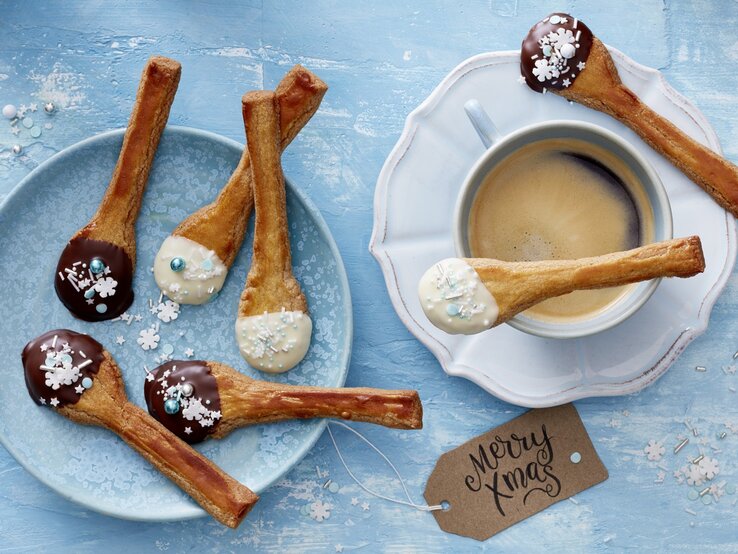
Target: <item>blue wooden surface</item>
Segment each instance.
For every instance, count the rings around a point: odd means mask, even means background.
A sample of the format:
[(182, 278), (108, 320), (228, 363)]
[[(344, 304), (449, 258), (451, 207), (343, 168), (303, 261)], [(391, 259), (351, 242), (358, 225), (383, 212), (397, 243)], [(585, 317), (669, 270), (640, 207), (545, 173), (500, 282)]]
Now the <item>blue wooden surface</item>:
[[(697, 104), (715, 127), (728, 159), (738, 162), (738, 2), (697, 1), (592, 2), (536, 0), (489, 0), (473, 2), (268, 2), (192, 1), (58, 2), (18, 0), (0, 4), (0, 103), (27, 104), (50, 98), (61, 107), (39, 139), (12, 136), (8, 122), (0, 119), (0, 199), (37, 164), (76, 141), (126, 123), (140, 69), (150, 53), (162, 53), (183, 62), (183, 76), (169, 122), (206, 129), (243, 142), (239, 97), (250, 88), (273, 87), (291, 65), (299, 62), (316, 71), (331, 87), (321, 109), (284, 155), (285, 173), (316, 202), (336, 237), (348, 271), (354, 303), (355, 343), (348, 385), (419, 388), (426, 412), (424, 431), (410, 433), (356, 425), (396, 463), (418, 502), (437, 455), (523, 411), (494, 399), (467, 381), (446, 377), (433, 357), (406, 331), (392, 310), (378, 266), (366, 250), (371, 230), (374, 183), (383, 162), (400, 133), (407, 115), (460, 60), (484, 50), (515, 49), (531, 24), (553, 10), (568, 10), (587, 22), (599, 37), (644, 64), (662, 69), (670, 83)], [(678, 483), (670, 473), (697, 452), (697, 438), (676, 457), (671, 452), (686, 414), (708, 443), (702, 447), (721, 462), (719, 481), (738, 483), (738, 433), (728, 430), (724, 440), (716, 436), (738, 419), (738, 376), (727, 371), (738, 346), (738, 290), (734, 277), (714, 310), (708, 332), (693, 343), (661, 381), (636, 396), (581, 401), (576, 404), (611, 477), (607, 482), (577, 496), (577, 504), (565, 501), (481, 544), (440, 532), (431, 516), (369, 497), (350, 481), (326, 435), (303, 461), (267, 493), (239, 530), (229, 531), (209, 519), (163, 524), (129, 522), (98, 515), (55, 495), (29, 475), (0, 448), (0, 551), (199, 551), (440, 551), (471, 549), (538, 551), (602, 551), (622, 548), (683, 550), (738, 551), (738, 511), (729, 495), (710, 505), (687, 499), (688, 486)], [(339, 429), (336, 435), (356, 473), (377, 489), (398, 497), (399, 486), (383, 463)], [(642, 449), (650, 439), (666, 439), (665, 481), (658, 484), (658, 464), (647, 460)], [(318, 523), (300, 511), (316, 499), (332, 504), (330, 518)], [(321, 487), (328, 477), (341, 486), (337, 494)], [(2, 371), (19, 371), (19, 360), (5, 360)], [(16, 142), (25, 146), (20, 158), (9, 151)], [(44, 124), (46, 115), (39, 111), (32, 116)]]

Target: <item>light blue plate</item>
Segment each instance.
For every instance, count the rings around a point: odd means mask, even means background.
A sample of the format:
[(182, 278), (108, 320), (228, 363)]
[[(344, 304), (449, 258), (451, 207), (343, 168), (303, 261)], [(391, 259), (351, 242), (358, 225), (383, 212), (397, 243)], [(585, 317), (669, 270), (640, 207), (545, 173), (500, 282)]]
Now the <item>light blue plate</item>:
[[(0, 359), (3, 363), (0, 384), (0, 441), (29, 472), (64, 496), (94, 510), (119, 517), (142, 520), (175, 520), (199, 517), (205, 514), (193, 501), (109, 431), (75, 424), (47, 409), (35, 406), (26, 391), (20, 355), (26, 342), (47, 330), (64, 327), (91, 334), (111, 352), (121, 367), (130, 400), (143, 407), (144, 364), (154, 367), (166, 344), (174, 347), (173, 358), (184, 358), (184, 349), (193, 348), (196, 358), (223, 361), (256, 378), (320, 386), (342, 386), (346, 378), (352, 339), (352, 318), (349, 287), (340, 254), (317, 208), (297, 189), (287, 182), (287, 199), (295, 274), (306, 292), (314, 326), (312, 345), (303, 363), (286, 374), (272, 377), (249, 368), (239, 354), (233, 334), (239, 297), (250, 265), (252, 234), (251, 230), (218, 298), (203, 306), (184, 306), (177, 320), (160, 324), (158, 349), (144, 352), (136, 342), (139, 331), (159, 321), (149, 311), (149, 300), (157, 302), (160, 296), (151, 272), (153, 259), (163, 239), (194, 209), (212, 200), (238, 163), (244, 146), (218, 135), (189, 128), (168, 127), (162, 137), (137, 225), (138, 257), (134, 282), (135, 300), (128, 313), (142, 315), (142, 321), (86, 323), (76, 319), (59, 303), (52, 286), (57, 259), (68, 238), (92, 216), (109, 181), (122, 143), (123, 130), (116, 130), (87, 139), (55, 155), (28, 175), (0, 205), (0, 281), (3, 285), (0, 300)], [(208, 440), (197, 448), (227, 472), (257, 492), (262, 491), (295, 465), (308, 452), (325, 427), (324, 421), (300, 421), (240, 429), (223, 440)], [(119, 335), (126, 340), (121, 346), (115, 342)]]

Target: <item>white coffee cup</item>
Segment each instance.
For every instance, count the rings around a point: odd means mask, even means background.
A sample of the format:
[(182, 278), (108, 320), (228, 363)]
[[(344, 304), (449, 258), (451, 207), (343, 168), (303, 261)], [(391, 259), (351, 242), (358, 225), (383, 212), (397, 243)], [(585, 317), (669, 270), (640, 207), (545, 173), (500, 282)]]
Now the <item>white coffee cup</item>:
[[(587, 122), (559, 120), (525, 126), (503, 137), (477, 100), (469, 100), (463, 107), (486, 149), (482, 155), (469, 172), (461, 188), (455, 209), (453, 230), (456, 252), (459, 257), (471, 257), (468, 238), (469, 216), (476, 192), (490, 171), (506, 157), (524, 146), (540, 140), (564, 138), (584, 140), (606, 149), (622, 160), (633, 171), (643, 187), (648, 202), (637, 205), (638, 211), (651, 210), (654, 242), (672, 239), (673, 229), (671, 208), (666, 192), (656, 172), (645, 158), (632, 146), (613, 132)], [(656, 289), (661, 279), (655, 279), (636, 284), (625, 294), (611, 305), (596, 313), (592, 317), (573, 320), (547, 321), (536, 319), (521, 313), (507, 322), (515, 328), (530, 334), (550, 338), (572, 338), (590, 335), (609, 329), (626, 319), (644, 305)]]

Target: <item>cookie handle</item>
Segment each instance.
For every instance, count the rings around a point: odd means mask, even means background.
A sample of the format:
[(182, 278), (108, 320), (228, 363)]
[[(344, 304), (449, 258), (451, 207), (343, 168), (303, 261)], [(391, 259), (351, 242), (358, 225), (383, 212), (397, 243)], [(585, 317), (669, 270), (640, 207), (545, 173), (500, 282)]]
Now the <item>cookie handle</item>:
[(237, 527), (257, 501), (259, 497), (247, 487), (231, 477), (197, 451), (193, 449), (138, 407), (130, 403), (125, 403), (121, 408), (121, 412), (105, 422), (107, 427), (117, 434), (130, 446), (138, 452), (161, 472), (191, 496), (204, 509), (218, 521), (232, 528)]
[(617, 85), (606, 95), (604, 102), (611, 114), (634, 131), (647, 143), (666, 158), (709, 194), (724, 208), (738, 217), (738, 167), (708, 148), (689, 137), (669, 121), (644, 104), (633, 92), (623, 85)]
[(497, 301), (499, 312), (495, 325), (505, 322), (518, 313), (543, 300), (569, 293), (573, 291), (619, 286), (661, 277), (690, 277), (704, 271), (705, 264), (700, 238), (695, 236), (649, 244), (632, 250), (576, 260), (549, 260), (538, 262), (505, 262), (489, 259), (467, 259), (468, 263), (473, 267), (486, 287)]
[[(127, 240), (132, 240), (137, 216), (140, 209), (143, 194), (161, 135), (165, 127), (178, 85), (181, 73), (181, 65), (174, 60), (160, 56), (155, 56), (149, 59), (143, 71), (132, 113), (123, 141), (122, 147), (108, 187), (101, 203), (89, 226), (90, 230), (88, 237), (117, 243), (115, 236), (121, 227), (131, 234)], [(112, 241), (108, 235), (113, 235)]]
[(235, 420), (244, 425), (295, 419), (322, 418), (333, 418), (372, 423), (392, 428), (405, 429), (422, 429), (422, 406), (417, 392), (412, 390), (388, 390), (369, 388), (329, 388), (289, 385), (249, 379), (239, 383), (240, 378), (234, 377), (236, 381), (228, 384), (219, 378), (219, 386), (224, 420)]

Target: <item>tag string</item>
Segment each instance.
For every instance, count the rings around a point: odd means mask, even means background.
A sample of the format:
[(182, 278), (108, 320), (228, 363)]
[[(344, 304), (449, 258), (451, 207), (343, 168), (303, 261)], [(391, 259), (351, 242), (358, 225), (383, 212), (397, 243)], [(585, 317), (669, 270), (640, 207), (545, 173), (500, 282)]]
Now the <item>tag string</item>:
[[(332, 421), (327, 423), (327, 430), (340, 461), (350, 477), (358, 485), (365, 491), (375, 497), (394, 503), (411, 507), (417, 510), (426, 512), (443, 510), (445, 506), (439, 505), (418, 505), (413, 502), (404, 481), (396, 468), (383, 452), (360, 433), (351, 427), (339, 421)], [(331, 425), (337, 425), (351, 432), (363, 441), (377, 453), (391, 467), (400, 483), (408, 501), (388, 497), (371, 490), (362, 483), (352, 472), (349, 468), (338, 446), (334, 436), (331, 430)]]

